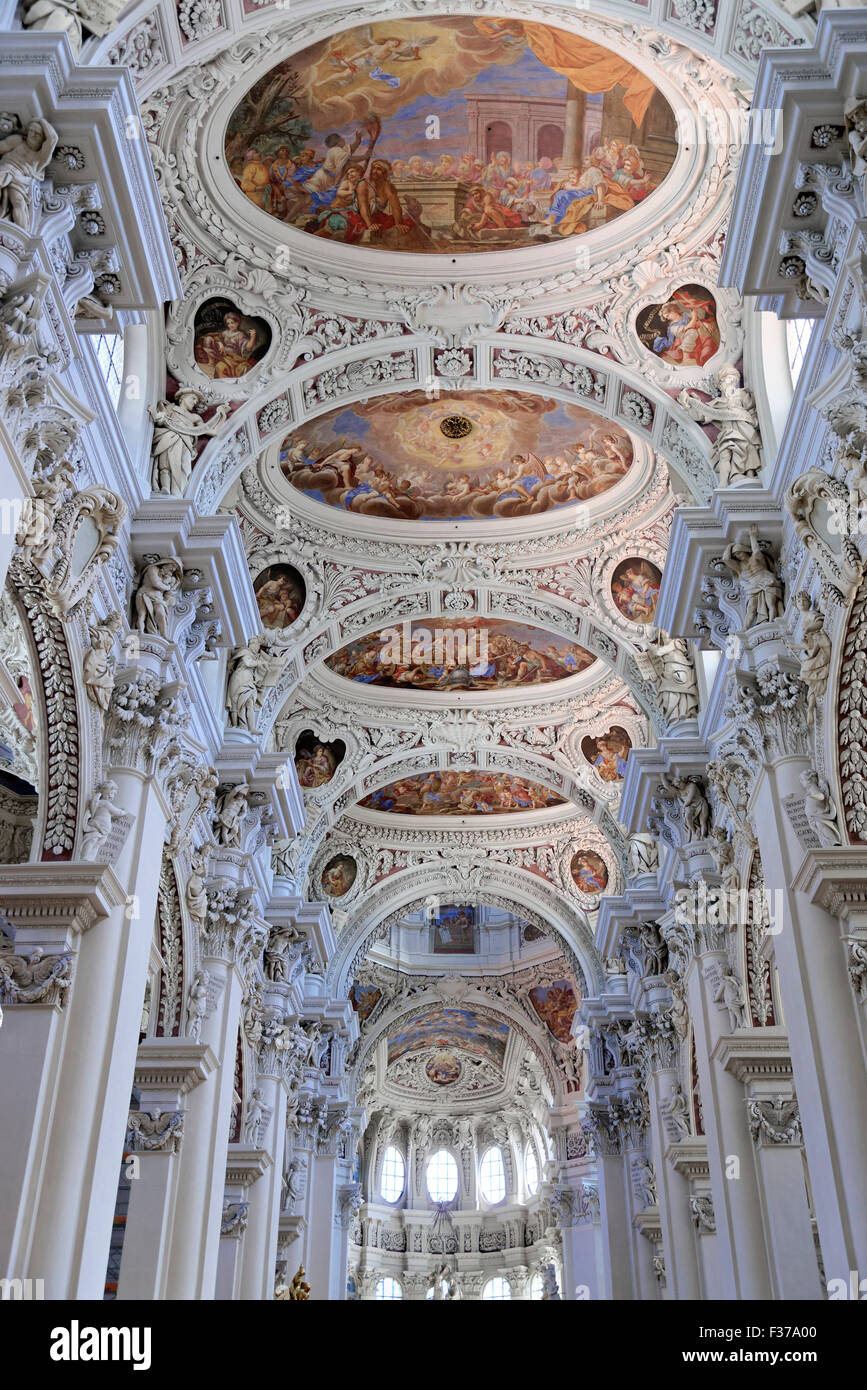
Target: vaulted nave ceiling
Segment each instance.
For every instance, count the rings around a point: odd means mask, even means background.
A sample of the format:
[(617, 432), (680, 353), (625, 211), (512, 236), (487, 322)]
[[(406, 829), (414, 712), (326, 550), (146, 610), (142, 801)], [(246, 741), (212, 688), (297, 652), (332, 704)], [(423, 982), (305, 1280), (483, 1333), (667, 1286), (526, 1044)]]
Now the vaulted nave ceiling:
[[(330, 900), (339, 932), (333, 983), (349, 989), (373, 940), (428, 897), (538, 916), (572, 969), (602, 978), (591, 937), (599, 899), (623, 886), (627, 843), (617, 815), (632, 749), (652, 745), (662, 724), (644, 649), (659, 639), (653, 619), (677, 502), (706, 502), (714, 485), (711, 427), (699, 422), (724, 364), (740, 365), (752, 328), (738, 296), (716, 284), (734, 175), (732, 133), (745, 114), (757, 36), (746, 22), (729, 35), (685, 22), (645, 29), (641, 7), (514, 4), (494, 18), (467, 4), (369, 4), (364, 15), (334, 6), (303, 20), (266, 7), (233, 43), (166, 84), (141, 74), (142, 111), (185, 290), (167, 320), (167, 396), (190, 387), (218, 437), (204, 440), (187, 491), (201, 506), (237, 517), (258, 603), (262, 631), (239, 656), (259, 672), (260, 706), (232, 711), (232, 739), (293, 760), (305, 800), (306, 832), (275, 850), (282, 872), (308, 896)], [(786, 37), (779, 21), (756, 9), (768, 37)]]

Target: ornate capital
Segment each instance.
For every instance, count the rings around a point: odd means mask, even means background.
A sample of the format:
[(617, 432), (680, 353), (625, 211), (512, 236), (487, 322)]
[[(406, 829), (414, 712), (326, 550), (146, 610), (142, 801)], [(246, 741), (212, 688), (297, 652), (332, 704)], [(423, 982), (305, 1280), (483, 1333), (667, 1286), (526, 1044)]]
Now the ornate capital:
[(347, 1229), (358, 1214), (364, 1204), (364, 1198), (360, 1183), (353, 1182), (338, 1188), (338, 1207), (335, 1217), (335, 1224), (342, 1229)]
[(779, 1095), (768, 1098), (748, 1098), (746, 1102), (749, 1127), (753, 1142), (759, 1147), (773, 1147), (785, 1145), (800, 1146), (802, 1142), (802, 1129), (797, 1098), (792, 1096)]
[(582, 1127), (596, 1157), (619, 1157), (621, 1153), (621, 1136), (617, 1117), (608, 1109), (604, 1109), (599, 1106), (590, 1106), (582, 1122)]
[(642, 1056), (642, 1066), (651, 1074), (657, 1074), (662, 1071), (675, 1069), (678, 1064), (680, 1048), (680, 1040), (669, 1016), (656, 1014), (652, 1017), (647, 1026)]
[(710, 1195), (703, 1196), (691, 1195), (689, 1199), (689, 1206), (693, 1221), (699, 1235), (716, 1234), (716, 1224), (712, 1199)]
[(149, 1111), (141, 1110), (129, 1112), (128, 1124), (125, 1143), (128, 1149), (140, 1152), (151, 1152), (178, 1153), (183, 1135), (184, 1111), (178, 1110), (163, 1111), (158, 1106)]
[(148, 775), (167, 777), (175, 771), (182, 751), (181, 740), (190, 722), (190, 711), (186, 688), (178, 682), (163, 683), (153, 671), (142, 668), (126, 668), (117, 674), (105, 721), (106, 762), (111, 765), (130, 768)]
[(222, 1212), (220, 1233), (223, 1238), (239, 1239), (247, 1229), (249, 1201), (233, 1201), (224, 1199)]
[(0, 1000), (4, 1006), (38, 1004), (62, 1008), (71, 982), (72, 962), (73, 956), (70, 951), (46, 955), (40, 946), (25, 950), (20, 954), (16, 953), (12, 942), (4, 936), (0, 936)]
[(207, 885), (207, 914), (202, 946), (204, 956), (236, 964), (243, 974), (261, 955), (268, 937), (268, 926), (254, 916), (254, 908), (251, 899), (254, 889), (224, 882)]
[(749, 754), (757, 756), (763, 764), (771, 765), (785, 758), (794, 756), (807, 757), (809, 752), (809, 730), (807, 718), (807, 688), (799, 678), (776, 667), (768, 666), (761, 669), (754, 679), (733, 672), (725, 713), (735, 722), (737, 743)]

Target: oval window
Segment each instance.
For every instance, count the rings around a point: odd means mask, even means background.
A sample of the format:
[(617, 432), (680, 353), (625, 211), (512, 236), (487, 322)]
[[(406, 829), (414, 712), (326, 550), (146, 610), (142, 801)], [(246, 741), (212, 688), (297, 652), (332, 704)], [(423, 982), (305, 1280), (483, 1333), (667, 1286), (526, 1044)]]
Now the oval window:
[(405, 1162), (402, 1154), (395, 1146), (389, 1145), (385, 1151), (382, 1168), (380, 1187), (381, 1195), (386, 1202), (393, 1203), (397, 1202), (403, 1194), (405, 1183)]
[(539, 1173), (537, 1159), (532, 1145), (528, 1145), (525, 1158), (525, 1184), (529, 1195), (535, 1195), (539, 1187)]
[(480, 1167), (480, 1191), (485, 1201), (491, 1204), (497, 1204), (505, 1198), (506, 1192), (506, 1178), (502, 1150), (495, 1146), (488, 1149), (484, 1155)]
[(427, 1171), (427, 1184), (429, 1195), (434, 1202), (450, 1202), (458, 1193), (458, 1170), (456, 1161), (452, 1154), (445, 1150), (441, 1150), (430, 1158)]

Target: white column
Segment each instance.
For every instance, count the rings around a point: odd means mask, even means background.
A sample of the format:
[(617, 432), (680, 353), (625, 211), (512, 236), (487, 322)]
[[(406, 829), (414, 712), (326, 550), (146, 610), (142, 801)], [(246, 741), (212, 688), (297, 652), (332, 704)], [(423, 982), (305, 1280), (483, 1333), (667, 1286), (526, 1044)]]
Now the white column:
[(335, 1242), (334, 1238), (337, 1216), (338, 1158), (333, 1154), (319, 1154), (311, 1157), (309, 1172), (307, 1252), (307, 1280), (311, 1287), (310, 1299), (333, 1300), (340, 1297), (340, 1293), (332, 1291), (337, 1281), (334, 1266)]
[(169, 1135), (166, 1144), (153, 1148), (146, 1147), (147, 1136), (137, 1138), (134, 1131), (128, 1137), (133, 1169), (116, 1299), (154, 1301), (166, 1298), (168, 1267), (177, 1199), (183, 1131), (186, 1122), (185, 1097), (214, 1071), (217, 1062), (208, 1046), (175, 1038), (148, 1038), (139, 1046), (135, 1083), (140, 1094), (140, 1113), (184, 1114), (180, 1129)]
[(781, 927), (773, 942), (826, 1278), (848, 1280), (850, 1270), (867, 1270), (867, 1166), (864, 1161), (864, 1144), (867, 1133), (867, 1079), (862, 1042), (837, 919), (813, 902), (796, 877), (806, 855), (783, 805), (784, 797), (804, 798), (798, 775), (809, 764), (803, 757), (792, 757), (763, 771), (751, 806), (768, 892), (778, 894), (783, 907)]
[[(260, 1148), (249, 1148), (241, 1144), (230, 1144), (228, 1148), (215, 1293), (217, 1300), (238, 1299), (242, 1297), (242, 1273), (250, 1231), (250, 1214), (256, 1192), (265, 1177), (274, 1171), (274, 1164), (269, 1154)], [(273, 1283), (268, 1295), (273, 1293)], [(260, 1292), (253, 1297), (263, 1297)]]
[(15, 933), (15, 952), (26, 962), (36, 947), (44, 951), (43, 961), (55, 959), (58, 976), (45, 989), (17, 989), (15, 971), (4, 992), (4, 1019), (0, 1034), (0, 1113), (5, 1117), (0, 1129), (0, 1269), (8, 1278), (48, 1278), (48, 1268), (33, 1266), (33, 1245), (49, 1149), (59, 1142), (53, 1124), (82, 936), (124, 899), (113, 870), (94, 865), (38, 863), (0, 866), (0, 891), (5, 917)]
[(759, 1193), (742, 1087), (710, 1058), (717, 1041), (729, 1031), (730, 1015), (713, 1000), (723, 973), (730, 963), (723, 943), (709, 939), (722, 936), (724, 929), (701, 923), (697, 925), (696, 953), (687, 971), (688, 1000), (692, 1020), (713, 1203), (717, 1224), (717, 1251), (722, 1298), (736, 1300), (768, 1300), (771, 1296), (771, 1281), (763, 1230)]
[(245, 1300), (264, 1300), (273, 1297), (281, 1203), (286, 1122), (286, 1106), (287, 1090), (279, 1057), (274, 1058), (274, 1074), (266, 1074), (264, 1056), (260, 1052), (260, 1067), (256, 1081), (263, 1094), (263, 1103), (270, 1113), (259, 1137), (260, 1149), (270, 1161), (250, 1191), (247, 1230), (244, 1239), (238, 1297)]
[(694, 1235), (689, 1209), (689, 1184), (668, 1157), (671, 1144), (666, 1125), (665, 1107), (677, 1081), (676, 1040), (668, 1032), (655, 1030), (651, 1035), (648, 1053), (648, 1073), (651, 1152), (657, 1181), (658, 1201), (666, 1274), (666, 1292), (669, 1299), (691, 1301), (700, 1297), (700, 1279)]
[(170, 1299), (209, 1300), (215, 1296), (228, 1145), (233, 1098), (235, 1059), (244, 983), (235, 962), (235, 943), (230, 934), (209, 936), (203, 944), (203, 967), (207, 972), (210, 1009), (202, 1023), (201, 1040), (211, 1048), (219, 1065), (215, 1073), (189, 1097), (181, 1158), (177, 1209), (170, 1254), (166, 1296)]
[(587, 1117), (591, 1122), (599, 1188), (600, 1216), (603, 1244), (603, 1298), (626, 1301), (634, 1298), (632, 1274), (630, 1212), (627, 1198), (624, 1172), (625, 1166), (620, 1147), (618, 1130), (606, 1113), (590, 1108)]
[(117, 788), (113, 799), (133, 820), (113, 866), (121, 902), (81, 937), (69, 1004), (57, 1092), (30, 1255), (31, 1263), (45, 1270), (48, 1298), (102, 1298), (120, 1163), (126, 1127), (157, 901), (158, 871), (164, 839), (167, 809), (157, 782), (139, 767), (114, 768), (109, 773)]
[(577, 1289), (582, 1289), (582, 1297), (594, 1302), (603, 1297), (604, 1273), (601, 1229), (598, 1202), (594, 1212), (575, 1220), (561, 1229), (563, 1260), (563, 1288), (560, 1296), (565, 1300), (575, 1300)]
[(751, 1136), (765, 1239), (768, 1252), (773, 1299), (818, 1299), (823, 1296), (809, 1206), (806, 1168), (798, 1103), (793, 1094), (791, 1064), (786, 1032), (780, 1027), (741, 1030), (718, 1041), (713, 1058), (735, 1078), (742, 1087), (742, 1103)]

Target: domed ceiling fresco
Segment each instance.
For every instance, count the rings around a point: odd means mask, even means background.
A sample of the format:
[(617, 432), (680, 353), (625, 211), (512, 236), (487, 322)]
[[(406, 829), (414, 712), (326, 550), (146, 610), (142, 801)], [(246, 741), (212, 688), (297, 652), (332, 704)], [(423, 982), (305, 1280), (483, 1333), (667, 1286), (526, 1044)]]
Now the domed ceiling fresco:
[(508, 621), (473, 618), (469, 619), (436, 618), (382, 629), (354, 641), (327, 659), (325, 664), (338, 675), (355, 682), (392, 688), (428, 691), (478, 691), (547, 684), (573, 676), (588, 668), (596, 659), (589, 651), (541, 629)]
[(443, 392), (434, 400), (421, 391), (382, 396), (326, 412), (283, 441), (279, 463), (288, 483), (319, 502), (361, 515), (411, 521), (452, 519), (483, 520), (537, 515), (606, 493), (628, 473), (634, 456), (630, 436), (582, 407), (522, 392), (478, 390), (466, 392)]
[(511, 249), (559, 241), (606, 224), (640, 204), (669, 173), (676, 151), (674, 114), (651, 80), (624, 58), (586, 38), (534, 22), (509, 18), (439, 18), (373, 23), (334, 35), (283, 61), (253, 85), (232, 113), (224, 141), (229, 170), (245, 196), (269, 215), (321, 239), (382, 249), (425, 253)]

